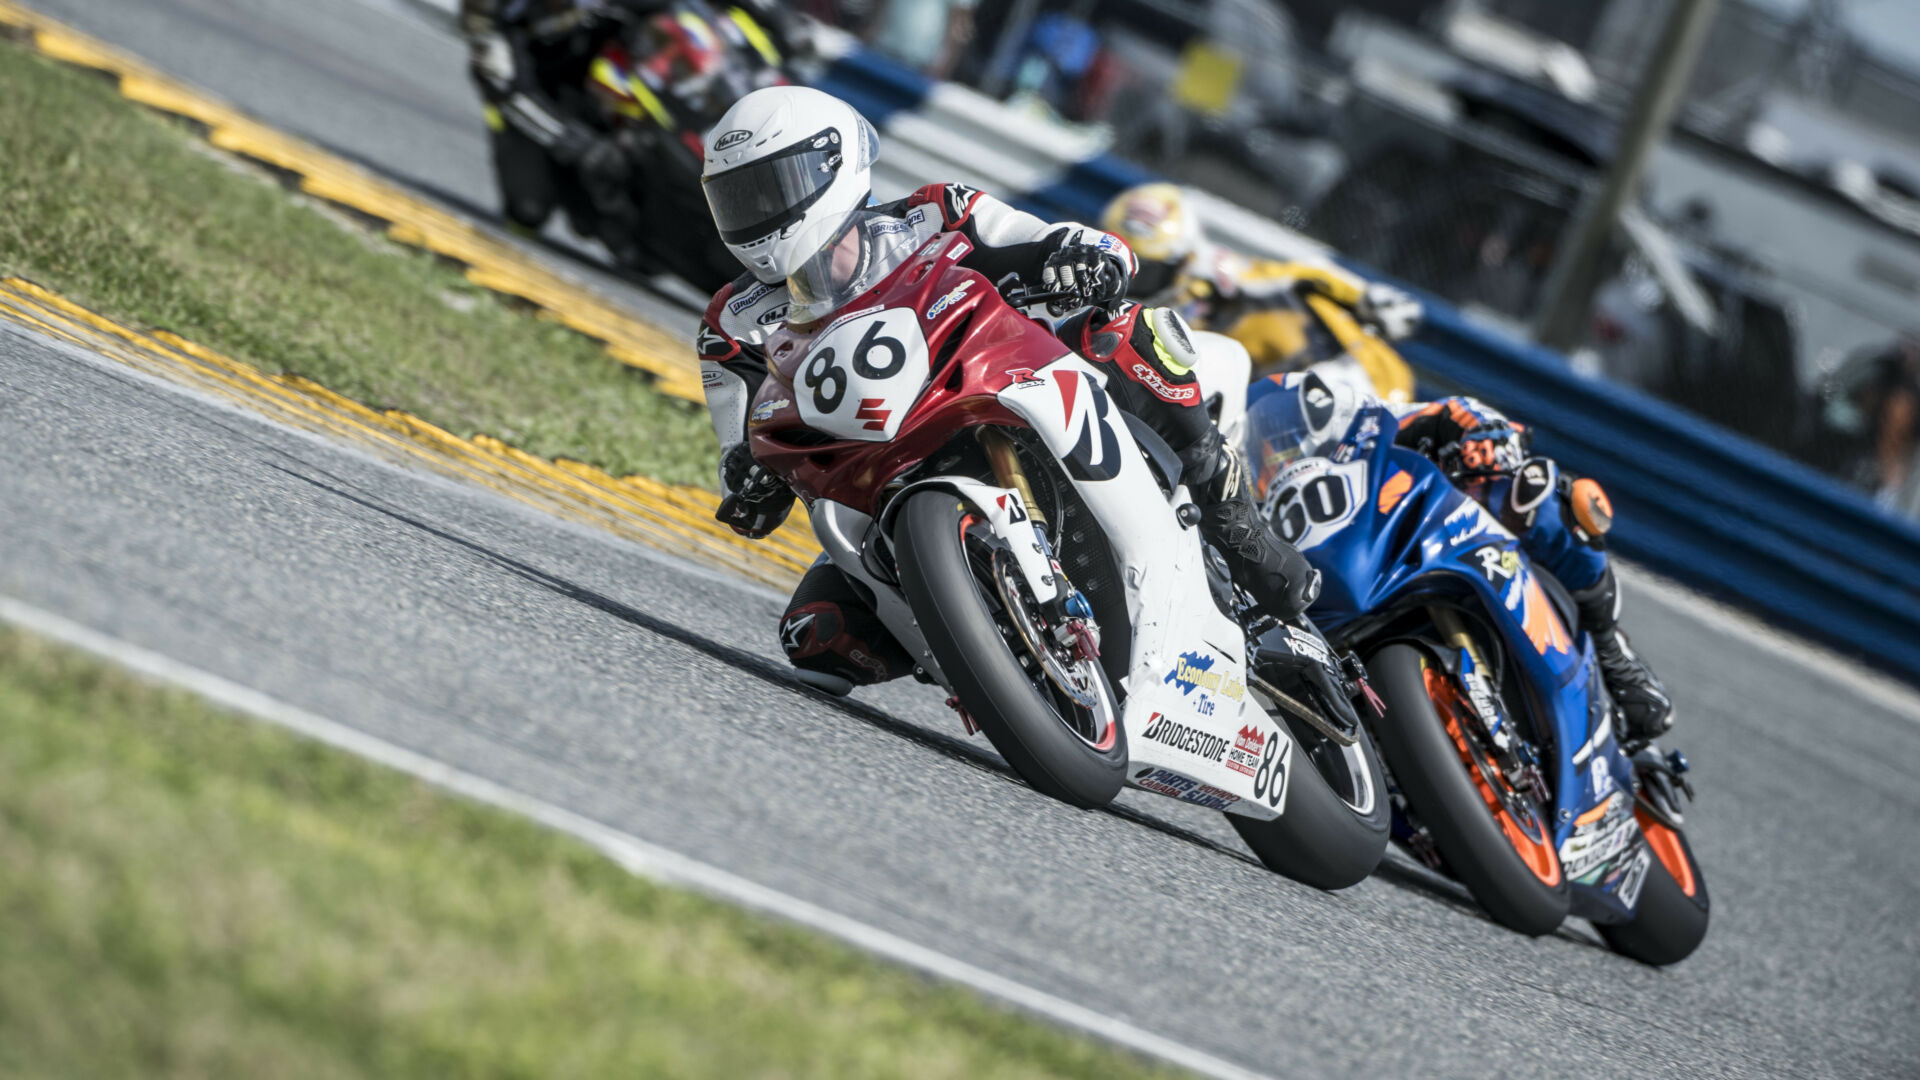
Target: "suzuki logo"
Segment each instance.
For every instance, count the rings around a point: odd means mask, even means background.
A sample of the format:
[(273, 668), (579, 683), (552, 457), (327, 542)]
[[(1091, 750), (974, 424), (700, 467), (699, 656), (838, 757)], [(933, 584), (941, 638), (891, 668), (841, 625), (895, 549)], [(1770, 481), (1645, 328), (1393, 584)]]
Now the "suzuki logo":
[(856, 420), (867, 421), (862, 425), (866, 430), (884, 431), (892, 410), (879, 407), (885, 403), (885, 398), (863, 398), (855, 415)]

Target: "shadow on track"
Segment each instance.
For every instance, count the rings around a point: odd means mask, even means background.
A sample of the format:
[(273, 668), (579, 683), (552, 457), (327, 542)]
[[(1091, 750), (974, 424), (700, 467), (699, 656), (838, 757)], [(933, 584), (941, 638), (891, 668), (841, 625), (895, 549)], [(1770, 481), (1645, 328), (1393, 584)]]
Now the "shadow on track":
[[(677, 642), (745, 674), (976, 769), (1013, 783), (1023, 783), (997, 755), (952, 736), (933, 732), (858, 701), (824, 695), (799, 683), (788, 666), (715, 640), (543, 570), (346, 488), (280, 465), (268, 465), (283, 474), (466, 551), (526, 581), (647, 632)], [(1420, 867), (1385, 861), (1371, 877), (1393, 886), (1418, 892), (1476, 918), (1492, 921), (1460, 886)], [(1139, 810), (1115, 804), (1098, 811), (1266, 871), (1251, 853), (1224, 845), (1208, 837)], [(1563, 927), (1559, 936), (1584, 944), (1593, 943)]]

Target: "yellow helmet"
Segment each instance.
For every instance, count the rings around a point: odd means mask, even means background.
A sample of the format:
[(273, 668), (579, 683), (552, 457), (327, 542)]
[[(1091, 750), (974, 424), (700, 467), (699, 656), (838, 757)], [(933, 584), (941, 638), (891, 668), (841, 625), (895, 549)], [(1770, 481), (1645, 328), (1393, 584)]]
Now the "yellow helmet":
[(1182, 261), (1196, 249), (1200, 239), (1198, 223), (1179, 187), (1170, 183), (1156, 182), (1124, 190), (1109, 203), (1101, 219), (1102, 228), (1126, 241), (1140, 259), (1149, 261), (1175, 263)]
[(1150, 183), (1123, 191), (1108, 205), (1101, 218), (1102, 229), (1123, 239), (1139, 259), (1139, 269), (1130, 282), (1128, 294), (1136, 299), (1166, 301), (1162, 294), (1176, 284), (1182, 266), (1201, 244), (1199, 223), (1180, 188), (1170, 183)]

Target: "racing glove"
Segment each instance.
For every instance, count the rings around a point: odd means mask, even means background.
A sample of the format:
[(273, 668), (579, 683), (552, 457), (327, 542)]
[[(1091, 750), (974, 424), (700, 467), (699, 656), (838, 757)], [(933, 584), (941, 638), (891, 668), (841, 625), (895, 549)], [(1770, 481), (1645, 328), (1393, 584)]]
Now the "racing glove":
[(755, 460), (745, 442), (736, 444), (723, 455), (721, 470), (723, 485), (730, 493), (724, 497), (716, 512), (716, 519), (729, 526), (738, 534), (753, 539), (762, 539), (777, 529), (788, 517), (796, 498), (783, 479)]
[(1089, 305), (1103, 306), (1125, 295), (1131, 275), (1126, 261), (1120, 256), (1094, 245), (1069, 243), (1064, 245), (1047, 259), (1043, 267), (1042, 284), (1044, 289), (1068, 294), (1048, 303), (1048, 313), (1056, 317)]
[(1524, 426), (1501, 419), (1489, 422), (1463, 432), (1457, 441), (1441, 448), (1438, 464), (1449, 477), (1456, 480), (1491, 477), (1509, 474), (1519, 469), (1529, 458), (1530, 434)]
[(1424, 306), (1409, 293), (1390, 285), (1376, 282), (1366, 285), (1355, 311), (1359, 319), (1381, 337), (1389, 341), (1396, 341), (1411, 336), (1418, 328), (1424, 317)]

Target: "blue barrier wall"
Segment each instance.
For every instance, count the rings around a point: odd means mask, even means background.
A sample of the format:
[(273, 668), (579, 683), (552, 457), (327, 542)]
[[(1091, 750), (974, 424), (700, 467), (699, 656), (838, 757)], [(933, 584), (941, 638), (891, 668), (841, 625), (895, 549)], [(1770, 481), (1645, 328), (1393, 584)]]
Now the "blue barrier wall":
[[(1472, 323), (1450, 306), (1427, 296), (1428, 323), (1401, 351), (1426, 380), (1470, 392), (1535, 428), (1537, 450), (1604, 484), (1615, 506), (1612, 548), (1651, 568), (1913, 681), (1920, 682), (1920, 528), (1883, 513), (1860, 494), (1768, 449), (1634, 390), (1574, 374), (1562, 356)], [(1072, 164), (1054, 181), (1013, 201), (1046, 218), (1092, 221), (1119, 190), (1158, 178), (1131, 163), (1105, 156)], [(836, 62), (819, 85), (851, 101), (876, 123), (924, 102), (932, 84), (921, 75), (883, 58), (859, 51)], [(1349, 264), (1359, 274), (1376, 277), (1364, 266)]]

